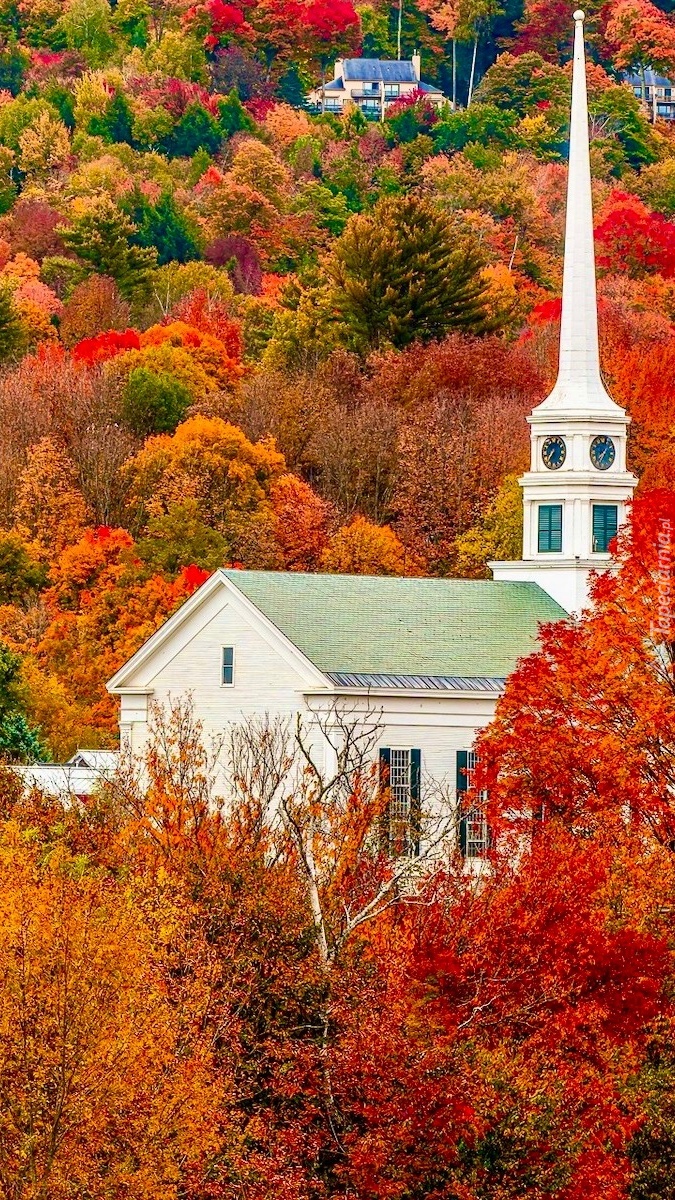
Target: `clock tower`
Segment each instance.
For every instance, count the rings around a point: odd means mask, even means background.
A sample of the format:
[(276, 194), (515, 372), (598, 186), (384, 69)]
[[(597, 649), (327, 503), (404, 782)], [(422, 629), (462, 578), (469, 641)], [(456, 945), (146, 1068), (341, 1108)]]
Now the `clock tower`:
[(528, 420), (531, 431), (531, 465), (521, 480), (524, 509), (523, 559), (519, 562), (495, 562), (490, 564), (496, 580), (536, 582), (569, 612), (579, 612), (587, 604), (590, 572), (610, 567), (609, 545), (626, 516), (626, 508), (637, 482), (626, 466), (627, 430), (630, 418), (610, 397), (601, 377), (599, 351), (583, 12), (574, 13), (575, 33), (561, 334), (558, 378), (551, 394), (535, 408)]

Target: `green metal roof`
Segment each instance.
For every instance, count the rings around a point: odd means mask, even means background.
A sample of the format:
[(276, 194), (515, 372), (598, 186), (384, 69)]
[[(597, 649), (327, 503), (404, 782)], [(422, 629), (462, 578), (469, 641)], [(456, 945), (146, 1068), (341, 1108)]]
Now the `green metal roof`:
[(506, 678), (518, 660), (536, 647), (539, 623), (563, 619), (567, 613), (535, 583), (402, 578), (226, 570), (222, 573), (322, 672), (343, 673)]

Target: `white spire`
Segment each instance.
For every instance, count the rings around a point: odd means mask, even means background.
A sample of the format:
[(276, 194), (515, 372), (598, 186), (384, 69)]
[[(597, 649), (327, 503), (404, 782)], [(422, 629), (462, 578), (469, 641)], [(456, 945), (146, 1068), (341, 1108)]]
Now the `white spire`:
[(584, 37), (584, 13), (576, 10), (572, 95), (561, 335), (558, 379), (552, 392), (534, 412), (543, 416), (553, 410), (578, 413), (623, 412), (609, 396), (602, 381), (600, 370), (590, 157)]

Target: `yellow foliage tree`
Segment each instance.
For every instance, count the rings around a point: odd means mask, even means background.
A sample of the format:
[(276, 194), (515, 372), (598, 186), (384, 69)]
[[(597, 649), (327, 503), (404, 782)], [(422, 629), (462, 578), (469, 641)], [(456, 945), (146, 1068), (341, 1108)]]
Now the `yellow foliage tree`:
[(55, 554), (78, 539), (87, 522), (88, 515), (86, 503), (76, 484), (74, 467), (66, 454), (49, 438), (44, 438), (29, 449), (26, 465), (20, 476), (15, 516), (17, 527), (26, 531), (30, 551), (41, 561), (52, 561)]
[(404, 575), (413, 564), (407, 562), (405, 548), (391, 526), (379, 526), (358, 515), (349, 524), (342, 527), (333, 538), (330, 545), (322, 557), (321, 564), (324, 571), (334, 573), (364, 575), (384, 575), (395, 576)]
[(522, 553), (523, 519), (522, 494), (516, 475), (509, 475), (505, 479), (481, 521), (456, 539), (456, 568), (459, 575), (466, 578), (488, 578), (490, 574), (487, 564), (491, 561), (517, 561)]
[(64, 165), (68, 160), (70, 153), (70, 138), (65, 123), (42, 111), (33, 125), (26, 128), (19, 139), (19, 167), (28, 177), (41, 178), (47, 176), (49, 172)]
[(98, 730), (86, 721), (82, 705), (73, 699), (72, 688), (66, 682), (39, 665), (31, 655), (26, 655), (22, 662), (22, 672), (24, 709), (29, 723), (40, 729), (40, 738), (56, 762), (66, 762), (80, 745), (92, 747), (102, 744)]
[(236, 184), (253, 188), (278, 208), (282, 206), (283, 198), (291, 188), (292, 178), (288, 169), (275, 155), (271, 149), (255, 138), (246, 138), (240, 142), (234, 155), (227, 178)]
[(173, 321), (165, 325), (155, 325), (140, 335), (142, 351), (166, 345), (185, 349), (189, 354), (195, 363), (199, 365), (217, 388), (224, 390), (231, 388), (233, 384), (244, 373), (240, 363), (230, 356), (222, 342), (212, 334), (200, 330), (181, 321)]
[(193, 500), (197, 502), (200, 520), (226, 536), (232, 557), (253, 566), (270, 564), (277, 556), (274, 534), (275, 519), (269, 497), (272, 483), (285, 472), (285, 460), (271, 441), (252, 443), (240, 429), (218, 418), (194, 417), (180, 424), (173, 435), (160, 435), (149, 438), (144, 447), (128, 464), (127, 473), (134, 494), (145, 519), (164, 515), (174, 506)]

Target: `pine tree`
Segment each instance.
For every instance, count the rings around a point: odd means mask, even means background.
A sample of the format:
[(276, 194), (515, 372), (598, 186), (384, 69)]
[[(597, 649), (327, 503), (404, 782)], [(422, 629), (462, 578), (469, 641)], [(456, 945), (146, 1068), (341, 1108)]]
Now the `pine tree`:
[(348, 334), (348, 340), (358, 348), (369, 350), (388, 343), (400, 349), (415, 341), (436, 340), (455, 327), (478, 333), (485, 328), (484, 289), (480, 274), (482, 264), (476, 241), (456, 231), (448, 218), (429, 203), (411, 196), (388, 198), (378, 203), (372, 213), (353, 217), (337, 245), (328, 269), (333, 285), (332, 303)]
[(155, 205), (150, 204), (138, 190), (134, 195), (131, 204), (131, 216), (138, 230), (130, 238), (132, 245), (156, 249), (158, 265), (164, 265), (170, 262), (179, 262), (184, 263), (199, 258), (199, 249), (194, 236), (194, 231), (184, 212), (178, 208), (172, 196), (168, 193), (164, 193)]
[(169, 136), (162, 142), (162, 148), (169, 157), (190, 157), (200, 148), (211, 154), (216, 154), (219, 150), (224, 136), (217, 122), (197, 101), (189, 105)]
[(255, 124), (253, 120), (243, 107), (237, 89), (233, 88), (227, 97), (219, 103), (219, 125), (223, 138), (229, 138), (238, 132), (254, 132)]
[(71, 226), (58, 228), (66, 246), (97, 273), (110, 276), (115, 280), (122, 294), (127, 298), (145, 285), (149, 271), (156, 265), (157, 253), (155, 249), (131, 244), (131, 238), (136, 232), (136, 228), (128, 216), (122, 212), (108, 195), (99, 195), (91, 202), (86, 210), (75, 218)]
[(89, 126), (89, 133), (95, 136), (101, 136), (106, 142), (115, 144), (122, 143), (133, 144), (132, 126), (133, 114), (128, 99), (121, 93), (117, 91), (107, 110), (103, 116), (96, 116), (91, 119)]

